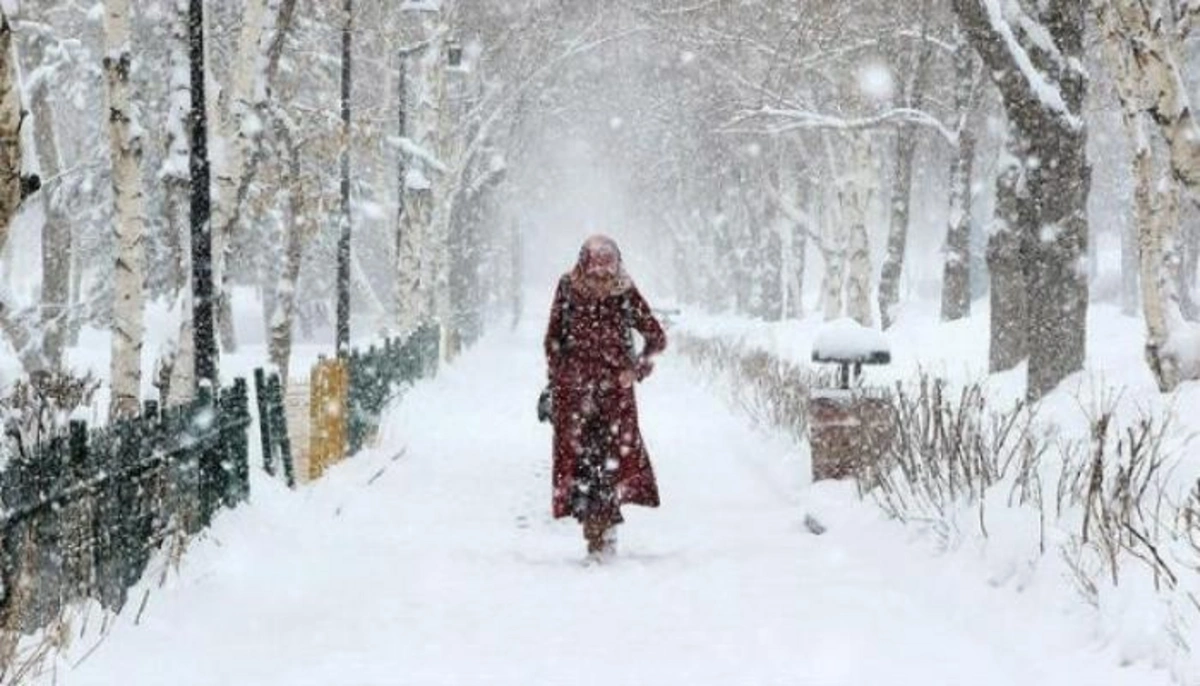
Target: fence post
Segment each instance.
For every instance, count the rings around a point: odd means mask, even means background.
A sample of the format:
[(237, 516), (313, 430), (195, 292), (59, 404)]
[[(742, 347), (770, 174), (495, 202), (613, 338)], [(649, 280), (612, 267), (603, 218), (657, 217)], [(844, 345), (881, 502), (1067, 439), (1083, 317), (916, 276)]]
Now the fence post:
[(264, 369), (260, 367), (254, 370), (256, 397), (259, 421), (260, 437), (262, 449), (263, 470), (273, 477), (275, 474), (272, 433), (272, 423), (270, 413), (270, 405), (268, 400)]
[(234, 383), (230, 397), (231, 404), (228, 419), (231, 424), (227, 434), (230, 445), (227, 446), (226, 453), (231, 462), (228, 483), (231, 499), (230, 506), (248, 500), (250, 487), (249, 483), (248, 438), (247, 434), (250, 420), (248, 401), (248, 388), (246, 379), (239, 377), (234, 379)]
[(290, 437), (288, 433), (283, 403), (282, 386), (279, 374), (272, 374), (268, 382), (268, 391), (267, 410), (272, 433), (279, 448), (286, 483), (289, 488), (295, 488), (295, 474), (291, 451)]
[[(217, 481), (221, 460), (221, 443), (219, 435), (219, 425), (220, 419), (213, 389), (207, 386), (203, 386), (197, 390), (197, 398), (189, 424), (189, 430), (201, 433), (196, 442), (198, 448), (197, 453), (199, 506), (198, 526), (202, 529), (209, 526), (216, 506)], [(214, 424), (217, 430), (213, 431)]]
[[(73, 502), (65, 504), (64, 561), (67, 589), (66, 598), (68, 602), (83, 599), (92, 592), (92, 580), (95, 561), (91, 535), (94, 525), (94, 488), (89, 488)], [(89, 467), (88, 450), (89, 436), (86, 421), (70, 421), (68, 431), (68, 473), (73, 483), (84, 484), (92, 475)]]

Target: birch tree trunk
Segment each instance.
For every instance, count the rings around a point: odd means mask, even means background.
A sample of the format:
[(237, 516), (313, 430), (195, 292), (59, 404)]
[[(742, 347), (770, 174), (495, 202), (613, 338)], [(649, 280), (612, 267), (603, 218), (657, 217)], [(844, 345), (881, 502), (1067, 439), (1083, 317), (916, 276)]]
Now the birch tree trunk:
[(438, 164), (440, 109), (442, 97), (439, 91), (441, 60), (443, 50), (439, 11), (425, 7), (417, 7), (411, 11), (420, 27), (421, 50), (409, 56), (405, 71), (406, 111), (409, 145), (404, 184), (403, 203), (398, 254), (397, 294), (398, 322), (400, 333), (405, 335), (415, 330), (420, 323), (436, 315), (432, 306), (433, 291), (438, 268), (435, 255), (437, 239), (433, 228), (435, 203), (433, 178)]
[[(843, 317), (843, 296), (845, 289), (846, 236), (847, 232), (838, 220), (831, 208), (831, 203), (827, 202), (822, 213), (822, 231), (820, 249), (825, 267), (822, 283), (822, 307), (825, 321), (830, 321)], [(845, 191), (845, 182), (844, 177), (837, 191), (839, 198)]]
[(957, 153), (952, 164), (951, 177), (950, 213), (946, 239), (946, 251), (943, 280), (941, 318), (945, 321), (954, 321), (970, 315), (970, 260), (971, 178), (975, 144), (971, 131), (961, 130)]
[(192, 325), (193, 311), (192, 293), (188, 289), (191, 270), (191, 255), (188, 210), (189, 164), (188, 116), (191, 106), (187, 48), (187, 0), (174, 0), (173, 5), (175, 20), (172, 33), (172, 42), (169, 59), (170, 81), (165, 160), (159, 174), (164, 190), (167, 228), (171, 235), (169, 242), (174, 253), (173, 278), (176, 296), (181, 301), (177, 309), (180, 316), (176, 343), (171, 360), (166, 397), (167, 407), (183, 404), (192, 400), (195, 384), (195, 349)]
[(956, 78), (955, 103), (957, 122), (958, 147), (951, 167), (949, 220), (946, 239), (941, 316), (944, 321), (958, 320), (970, 315), (970, 261), (971, 184), (975, 142), (974, 134), (968, 125), (973, 106), (977, 72), (972, 49), (960, 32), (956, 32), (955, 69)]
[(276, 290), (275, 305), (271, 318), (269, 353), (271, 362), (279, 371), (281, 381), (286, 387), (290, 371), (290, 357), (292, 349), (292, 333), (298, 282), (305, 246), (312, 234), (312, 223), (306, 203), (306, 195), (301, 176), (301, 162), (300, 151), (285, 123), (280, 121), (275, 125), (288, 156), (288, 165), (284, 180), (287, 190), (286, 212), (284, 220), (286, 235), (285, 264)]
[(1154, 121), (1167, 143), (1170, 154), (1170, 165), (1175, 175), (1192, 194), (1200, 190), (1200, 127), (1194, 117), (1180, 66), (1183, 31), (1177, 31), (1159, 3), (1142, 0), (1092, 0), (1106, 30), (1106, 39), (1112, 42), (1126, 57), (1122, 61), (1130, 71), (1130, 83), (1136, 94), (1137, 107)]
[[(900, 124), (896, 136), (895, 171), (892, 182), (890, 209), (890, 223), (885, 255), (880, 274), (878, 301), (882, 328), (886, 330), (894, 323), (896, 315), (895, 309), (899, 301), (899, 292), (906, 251), (911, 208), (913, 165), (917, 142), (914, 124)], [(922, 11), (921, 41), (917, 53), (911, 85), (906, 95), (906, 106), (915, 110), (923, 108), (933, 49), (932, 41), (926, 40), (930, 2), (923, 2)]]
[(806, 255), (806, 236), (808, 227), (801, 225), (799, 218), (799, 185), (793, 164), (786, 157), (781, 161), (780, 176), (781, 202), (788, 205), (780, 215), (778, 226), (783, 257), (781, 271), (780, 287), (784, 318), (800, 319), (804, 316), (803, 299), (803, 284)]
[(16, 68), (12, 29), (6, 13), (0, 8), (0, 252), (4, 249), (8, 239), (12, 220), (15, 216), (22, 201), (21, 182), (22, 158), (20, 130), (22, 119), (22, 110), (19, 85), (16, 81)]
[(193, 300), (190, 293), (181, 293), (180, 319), (177, 345), (172, 363), (166, 403), (171, 407), (184, 404), (193, 400), (196, 384), (196, 357), (194, 323), (195, 322)]
[(111, 414), (113, 418), (135, 417), (140, 411), (141, 354), (143, 338), (144, 202), (140, 168), (142, 133), (130, 100), (131, 38), (128, 0), (108, 0), (105, 9), (106, 56), (104, 60), (108, 97), (108, 115), (118, 252), (115, 273), (112, 342), (112, 397)]
[[(47, 183), (41, 190), (44, 213), (44, 222), (42, 230), (42, 281), (41, 304), (42, 360), (49, 369), (60, 369), (66, 340), (70, 297), (71, 257), (73, 249), (71, 227), (65, 212), (66, 201), (61, 182)], [(47, 179), (58, 179), (63, 168), (49, 93), (49, 78), (43, 77), (38, 79), (30, 97), (34, 131), (34, 139), (41, 176)], [(48, 37), (40, 35), (32, 38), (29, 63), (36, 68), (44, 62)]]
[(1139, 226), (1139, 245), (1144, 316), (1147, 329), (1145, 352), (1147, 362), (1162, 392), (1169, 392), (1186, 378), (1187, 369), (1172, 344), (1172, 333), (1183, 325), (1176, 286), (1178, 282), (1177, 233), (1179, 210), (1179, 186), (1170, 174), (1163, 174), (1156, 190), (1153, 183), (1154, 166), (1149, 143), (1139, 120), (1134, 160), (1136, 180), (1135, 205)]
[[(1162, 102), (1173, 103), (1187, 94), (1164, 95), (1163, 90), (1170, 91), (1179, 87), (1174, 81), (1156, 84), (1145, 79), (1170, 79), (1177, 76), (1162, 28), (1152, 29), (1144, 24), (1155, 17), (1149, 8), (1120, 0), (1096, 5), (1106, 48), (1104, 55), (1110, 63), (1122, 108), (1123, 122), (1131, 143), (1134, 196), (1133, 233), (1137, 236), (1139, 275), (1146, 332), (1145, 357), (1160, 389), (1166, 393), (1190, 376), (1171, 343), (1175, 331), (1183, 326), (1178, 258), (1179, 204), (1179, 185), (1171, 174), (1163, 173), (1157, 187), (1153, 146), (1148, 134), (1144, 112)], [(1178, 146), (1172, 144), (1170, 165), (1173, 173), (1179, 173)], [(1168, 138), (1175, 127), (1159, 119), (1159, 128)], [(1138, 37), (1131, 50), (1126, 43), (1131, 31)]]
[(264, 23), (268, 0), (247, 0), (239, 33), (237, 52), (233, 62), (230, 86), (222, 95), (218, 116), (219, 127), (225, 147), (224, 162), (218, 167), (216, 175), (216, 201), (213, 207), (214, 253), (220, 291), (217, 300), (217, 319), (223, 348), (231, 352), (236, 350), (236, 334), (232, 316), (232, 273), (229, 263), (232, 256), (234, 236), (240, 217), (241, 200), (238, 196), (246, 166), (261, 127), (254, 109), (254, 91), (259, 70)]
[(847, 204), (844, 210), (848, 232), (847, 253), (846, 303), (848, 315), (864, 327), (874, 326), (871, 304), (871, 282), (872, 270), (867, 223), (868, 214), (878, 186), (871, 142), (867, 135), (859, 134), (854, 143), (854, 171)]

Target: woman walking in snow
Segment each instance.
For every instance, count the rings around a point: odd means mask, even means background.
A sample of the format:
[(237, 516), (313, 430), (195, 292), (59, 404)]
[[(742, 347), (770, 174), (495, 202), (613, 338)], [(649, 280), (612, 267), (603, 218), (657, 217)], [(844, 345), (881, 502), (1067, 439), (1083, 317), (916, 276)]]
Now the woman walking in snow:
[[(655, 477), (639, 430), (634, 384), (646, 378), (653, 369), (651, 358), (666, 348), (666, 334), (623, 267), (618, 245), (607, 236), (595, 235), (583, 243), (576, 266), (559, 280), (544, 341), (550, 383), (553, 430), (553, 513), (556, 518), (573, 516), (581, 523), (590, 557), (601, 557), (615, 553), (615, 526), (623, 521), (619, 507), (627, 503), (657, 508), (660, 502)], [(645, 344), (640, 352), (635, 349), (633, 330), (640, 332)]]

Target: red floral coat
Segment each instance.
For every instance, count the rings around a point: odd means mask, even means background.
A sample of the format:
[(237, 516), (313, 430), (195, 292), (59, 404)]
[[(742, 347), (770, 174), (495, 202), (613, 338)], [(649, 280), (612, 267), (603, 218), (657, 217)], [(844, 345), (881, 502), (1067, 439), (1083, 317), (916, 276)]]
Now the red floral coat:
[(634, 371), (635, 363), (627, 342), (627, 326), (641, 334), (646, 343), (640, 355), (649, 356), (666, 349), (666, 334), (636, 287), (628, 282), (621, 291), (604, 296), (589, 296), (574, 285), (570, 275), (563, 275), (556, 293), (544, 342), (552, 390), (553, 456), (553, 515), (557, 518), (571, 515), (570, 494), (582, 448), (581, 440), (589, 396), (594, 399), (595, 408), (615, 434), (619, 463), (615, 488), (618, 503), (658, 507), (659, 495), (652, 467), (640, 433), (634, 387), (622, 388), (619, 379), (621, 371)]

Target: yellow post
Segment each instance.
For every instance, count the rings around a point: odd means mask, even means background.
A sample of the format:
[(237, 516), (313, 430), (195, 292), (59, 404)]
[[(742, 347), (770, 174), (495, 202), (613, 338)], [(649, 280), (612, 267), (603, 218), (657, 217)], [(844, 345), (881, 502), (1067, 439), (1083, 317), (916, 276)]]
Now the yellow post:
[(349, 373), (347, 361), (339, 359), (327, 360), (323, 359), (314, 367), (311, 377), (310, 425), (309, 480), (318, 479), (327, 468), (344, 457), (347, 449), (347, 416)]

